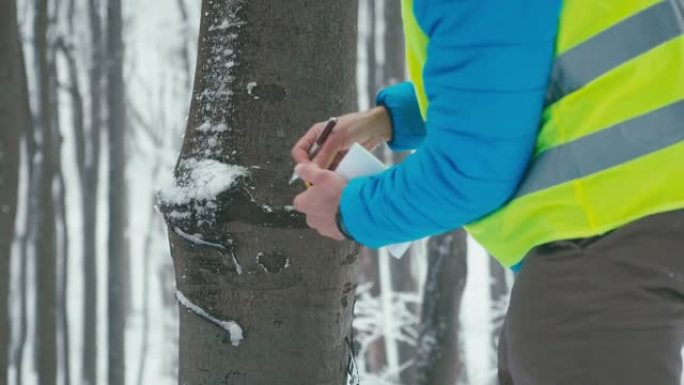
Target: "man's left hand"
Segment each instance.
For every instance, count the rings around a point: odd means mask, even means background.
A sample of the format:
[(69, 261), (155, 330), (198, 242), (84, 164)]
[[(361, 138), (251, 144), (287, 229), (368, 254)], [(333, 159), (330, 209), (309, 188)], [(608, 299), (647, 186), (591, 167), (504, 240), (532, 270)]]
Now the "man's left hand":
[(340, 232), (336, 222), (336, 216), (342, 191), (348, 182), (341, 176), (331, 171), (321, 168), (314, 163), (298, 164), (295, 170), (301, 179), (313, 185), (305, 191), (295, 197), (293, 205), (296, 210), (306, 215), (306, 222), (312, 228), (318, 231), (322, 235), (337, 240), (341, 240), (345, 239), (344, 235)]

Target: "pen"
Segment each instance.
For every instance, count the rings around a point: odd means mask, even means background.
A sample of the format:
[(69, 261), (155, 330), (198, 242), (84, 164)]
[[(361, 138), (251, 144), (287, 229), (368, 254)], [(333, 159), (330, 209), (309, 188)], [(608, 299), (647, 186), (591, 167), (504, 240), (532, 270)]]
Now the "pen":
[[(329, 118), (325, 127), (312, 146), (309, 150), (308, 155), (309, 155), (309, 159), (313, 160), (318, 153), (336, 125), (339, 118), (333, 117)], [(300, 177), (294, 172), (291, 177), (288, 184), (294, 183)]]

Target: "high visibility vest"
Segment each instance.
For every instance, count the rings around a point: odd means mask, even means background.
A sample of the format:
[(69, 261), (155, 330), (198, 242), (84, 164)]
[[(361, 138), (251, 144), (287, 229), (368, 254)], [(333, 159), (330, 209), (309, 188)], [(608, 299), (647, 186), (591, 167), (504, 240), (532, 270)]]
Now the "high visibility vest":
[[(564, 0), (556, 44), (555, 59), (535, 150), (527, 172), (516, 193), (504, 207), (467, 226), (468, 232), (505, 266), (517, 265), (532, 248), (552, 241), (589, 237), (602, 234), (649, 215), (684, 208), (684, 0)], [(413, 16), (411, 0), (403, 0), (408, 69), (425, 120), (428, 102), (421, 77), (428, 40)]]

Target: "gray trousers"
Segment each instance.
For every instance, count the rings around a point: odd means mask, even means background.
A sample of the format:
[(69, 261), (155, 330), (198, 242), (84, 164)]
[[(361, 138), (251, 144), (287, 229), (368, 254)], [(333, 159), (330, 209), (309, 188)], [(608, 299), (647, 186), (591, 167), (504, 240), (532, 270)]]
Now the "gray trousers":
[(526, 257), (524, 265), (517, 275), (499, 345), (499, 384), (505, 385), (682, 385), (682, 349), (684, 345), (684, 211), (675, 211), (645, 218), (600, 237), (551, 243), (535, 249)]

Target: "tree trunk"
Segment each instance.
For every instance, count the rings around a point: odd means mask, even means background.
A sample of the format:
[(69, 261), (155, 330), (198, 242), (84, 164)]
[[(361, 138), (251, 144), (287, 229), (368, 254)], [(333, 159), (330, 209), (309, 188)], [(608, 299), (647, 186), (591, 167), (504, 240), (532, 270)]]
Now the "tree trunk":
[(19, 42), (16, 14), (16, 5), (14, 0), (8, 0), (0, 3), (0, 50), (2, 57), (0, 61), (0, 95), (0, 153), (0, 383), (8, 383), (9, 347), (10, 330), (8, 305), (10, 273), (10, 257), (14, 234), (15, 219), (17, 204), (17, 193), (19, 178), (19, 154), (21, 133), (30, 122), (27, 88), (23, 67), (22, 52)]
[(38, 381), (40, 385), (56, 384), (57, 375), (57, 346), (56, 323), (57, 308), (56, 259), (57, 254), (54, 198), (52, 189), (54, 176), (54, 150), (52, 126), (54, 110), (52, 112), (48, 33), (48, 0), (36, 0), (34, 31), (38, 101), (35, 140), (39, 155), (34, 159), (35, 203), (30, 206), (34, 220), (31, 226), (33, 244), (36, 251), (36, 292), (40, 293), (36, 300), (36, 358)]
[(401, 2), (390, 0), (385, 0), (385, 33), (384, 37), (385, 51), (385, 60), (384, 81), (385, 85), (391, 85), (405, 80), (406, 76), (405, 63), (405, 54), (401, 8)]
[(425, 287), (421, 321), (421, 331), (419, 339), (415, 366), (416, 378), (414, 384), (420, 385), (443, 384), (456, 384), (463, 374), (464, 370), (459, 337), (459, 319), (461, 299), (466, 284), (467, 266), (466, 262), (467, 254), (466, 234), (464, 230), (459, 230), (455, 232), (431, 238), (428, 244), (429, 269)]
[[(227, 383), (238, 385), (289, 384), (343, 385), (349, 368), (352, 312), (356, 282), (358, 248), (351, 244), (328, 241), (306, 227), (303, 218), (286, 207), (302, 186), (288, 187), (287, 181), (292, 171), (289, 148), (311, 123), (355, 108), (356, 2), (323, 2), (316, 0), (300, 0), (284, 2), (231, 0), (223, 2), (207, 0), (203, 1), (197, 70), (188, 127), (176, 172), (176, 184), (162, 193), (162, 206), (168, 226), (180, 305), (180, 351), (179, 384), (212, 384)], [(211, 180), (212, 189), (197, 189), (197, 184)], [(226, 176), (229, 172), (238, 178), (232, 180)]]
[[(384, 29), (382, 39), (383, 39), (384, 61), (382, 68), (382, 87), (386, 87), (401, 81), (405, 80), (405, 66), (404, 49), (403, 28), (401, 12), (401, 2), (392, 0), (383, 0), (383, 7)], [(391, 286), (393, 291), (403, 293), (416, 293), (418, 289), (418, 283), (414, 277), (413, 270), (415, 254), (413, 248), (400, 259), (391, 258), (390, 268), (392, 281)], [(399, 360), (402, 366), (412, 361), (416, 353), (416, 347), (404, 341), (397, 341)], [(410, 365), (403, 368), (399, 376), (400, 384), (410, 384), (415, 375), (415, 365)], [(393, 153), (391, 159), (386, 159), (394, 163), (400, 163), (405, 158), (406, 153)], [(419, 310), (418, 305), (409, 304), (409, 310), (416, 315)]]
[[(56, 294), (58, 298), (58, 305), (57, 336), (62, 378), (61, 383), (65, 385), (70, 385), (70, 377), (69, 328), (68, 323), (67, 300), (68, 263), (69, 247), (65, 184), (62, 166), (62, 138), (60, 128), (60, 112), (59, 108), (57, 54), (58, 50), (57, 41), (52, 41), (49, 50), (50, 99), (52, 115), (52, 123), (50, 128), (52, 133), (52, 151), (53, 157), (51, 161), (54, 171), (53, 199), (55, 203), (56, 247), (56, 267), (55, 271), (57, 284)], [(58, 9), (55, 13), (59, 15)]]
[(108, 385), (123, 385), (125, 381), (125, 326), (127, 311), (127, 289), (128, 241), (126, 236), (127, 218), (127, 191), (125, 175), (126, 162), (125, 153), (125, 99), (123, 73), (123, 64), (124, 50), (122, 32), (123, 26), (121, 0), (108, 0), (107, 5), (107, 96), (108, 116), (107, 127), (109, 150), (109, 190), (108, 195), (109, 209), (108, 256), (108, 319), (109, 323), (108, 334), (109, 353), (108, 358)]
[[(362, 108), (370, 108), (373, 104), (378, 85), (376, 74), (377, 68), (375, 37), (376, 21), (375, 0), (363, 0), (358, 3), (361, 8), (359, 16), (365, 14), (365, 17), (359, 17), (359, 38), (364, 40), (366, 63), (366, 88), (358, 91), (365, 93), (368, 104)], [(371, 283), (370, 296), (382, 304), (381, 297), (380, 264), (378, 250), (370, 249), (363, 247), (360, 252), (361, 284)], [(377, 373), (387, 368), (388, 360), (386, 346), (386, 339), (381, 333), (378, 338), (371, 342), (368, 347), (363, 347), (367, 353), (363, 360), (367, 366), (366, 371), (373, 373)], [(381, 146), (373, 152), (379, 159), (383, 159), (384, 148)]]
[[(507, 297), (510, 289), (507, 280), (507, 272), (496, 259), (489, 255), (490, 287), (492, 323), (491, 347), (496, 351), (507, 308)], [(496, 354), (491, 355), (496, 359)], [(496, 361), (492, 364), (496, 365)]]
[(376, 30), (377, 24), (376, 15), (375, 0), (368, 0), (364, 2), (367, 6), (367, 19), (368, 19), (366, 39), (367, 75), (367, 91), (369, 107), (374, 105), (375, 96), (380, 85), (377, 75), (378, 71), (378, 67), (376, 51)]
[(82, 379), (84, 385), (95, 385), (97, 380), (97, 332), (98, 328), (97, 311), (97, 201), (99, 177), (100, 141), (100, 131), (102, 127), (102, 71), (104, 67), (102, 29), (99, 0), (88, 0), (88, 15), (90, 30), (90, 51), (88, 87), (89, 113), (90, 118), (88, 128), (79, 124), (74, 125), (77, 148), (77, 156), (80, 174), (82, 203), (83, 247), (83, 272), (84, 282), (83, 322)]

